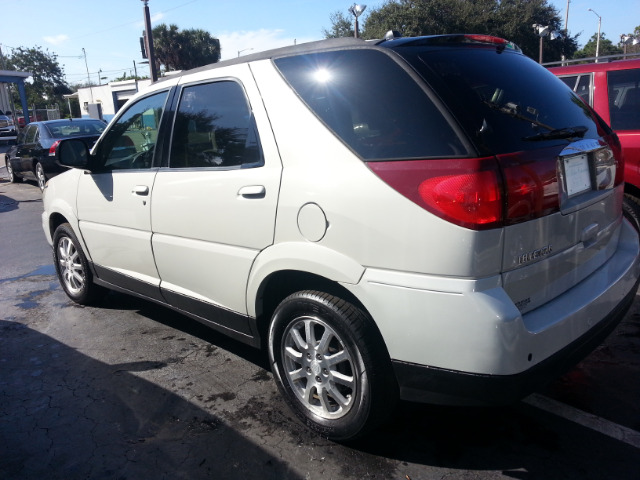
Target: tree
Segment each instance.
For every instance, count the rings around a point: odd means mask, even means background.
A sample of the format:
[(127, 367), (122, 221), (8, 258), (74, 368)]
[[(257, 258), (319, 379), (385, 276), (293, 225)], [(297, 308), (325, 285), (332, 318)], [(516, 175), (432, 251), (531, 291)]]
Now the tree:
[[(389, 30), (399, 31), (403, 36), (415, 36), (460, 33), (474, 33), (494, 35), (513, 41), (528, 55), (537, 59), (539, 48), (539, 38), (532, 29), (534, 23), (550, 26), (552, 30), (561, 31), (561, 19), (557, 10), (545, 0), (387, 0), (381, 7), (371, 10), (365, 21), (361, 37), (371, 39), (384, 37)], [(546, 60), (559, 60), (563, 54), (569, 58), (577, 49), (576, 37), (561, 40), (543, 41), (544, 56)], [(325, 35), (342, 31), (338, 22), (345, 18), (335, 15), (331, 17), (334, 26), (330, 31), (324, 30)]]
[(154, 48), (157, 68), (164, 67), (164, 71), (173, 70), (187, 70), (219, 61), (221, 49), (219, 40), (213, 37), (207, 32), (201, 29), (190, 29), (180, 31), (176, 25), (160, 24), (153, 29)]
[[(27, 71), (32, 73), (31, 82), (27, 79), (25, 87), (29, 107), (33, 105), (37, 108), (45, 108), (49, 105), (57, 103), (63, 110), (67, 106), (62, 96), (72, 93), (64, 78), (64, 72), (58, 63), (56, 54), (43, 51), (41, 47), (37, 46), (32, 48), (17, 47), (6, 60), (7, 70)], [(19, 105), (20, 101), (16, 89), (14, 89), (14, 102)]]
[(330, 38), (353, 37), (355, 33), (353, 27), (353, 22), (343, 13), (339, 11), (330, 14), (330, 20), (332, 24), (331, 30), (323, 29), (323, 33), (326, 38)]
[[(598, 55), (601, 56), (623, 54), (623, 49), (615, 45), (609, 40), (605, 38), (605, 33), (602, 31), (600, 38), (600, 42)], [(583, 48), (577, 51), (574, 58), (588, 58), (596, 56), (597, 42), (598, 33), (594, 33), (587, 43), (585, 44)]]

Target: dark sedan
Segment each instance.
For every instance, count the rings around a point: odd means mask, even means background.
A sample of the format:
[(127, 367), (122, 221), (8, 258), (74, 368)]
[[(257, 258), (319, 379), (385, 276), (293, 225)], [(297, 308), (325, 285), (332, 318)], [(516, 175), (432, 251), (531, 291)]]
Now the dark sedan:
[(90, 148), (105, 128), (107, 124), (101, 120), (89, 119), (65, 119), (63, 120), (54, 120), (31, 123), (24, 128), (18, 137), (16, 145), (12, 146), (6, 154), (5, 161), (10, 182), (16, 182), (22, 179), (32, 179), (36, 181), (41, 189), (44, 189), (47, 180), (65, 170), (55, 162), (55, 149), (61, 139), (72, 137), (82, 137)]

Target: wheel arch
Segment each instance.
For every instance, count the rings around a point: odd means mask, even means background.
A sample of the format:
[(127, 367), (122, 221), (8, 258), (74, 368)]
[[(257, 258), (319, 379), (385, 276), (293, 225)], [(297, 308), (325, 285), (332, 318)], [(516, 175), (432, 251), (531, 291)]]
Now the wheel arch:
[(355, 295), (339, 283), (335, 281), (316, 274), (297, 270), (283, 270), (272, 273), (264, 279), (256, 293), (255, 305), (256, 319), (261, 339), (265, 339), (271, 317), (276, 308), (285, 298), (294, 293), (305, 290), (316, 290), (339, 297), (359, 307), (371, 317), (367, 309)]

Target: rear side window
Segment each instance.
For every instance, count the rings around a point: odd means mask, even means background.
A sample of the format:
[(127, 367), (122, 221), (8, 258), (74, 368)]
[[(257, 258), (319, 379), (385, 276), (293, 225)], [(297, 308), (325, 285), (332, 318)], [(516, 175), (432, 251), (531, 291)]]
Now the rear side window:
[(325, 52), (277, 59), (275, 64), (288, 82), (312, 111), (344, 142), (364, 160), (405, 159), (411, 158), (448, 157), (467, 155), (467, 150), (450, 124), (416, 81), (391, 58), (383, 52), (367, 49)]
[(234, 81), (220, 81), (215, 83), (201, 84), (185, 87), (182, 92), (176, 116), (171, 146), (171, 156), (169, 164), (171, 168), (236, 167), (251, 167), (263, 164), (254, 120), (242, 87)]
[(586, 104), (592, 105), (591, 87), (592, 81), (592, 74), (583, 74), (581, 75), (574, 75), (558, 77), (564, 83), (575, 92), (579, 95)]
[(611, 125), (614, 130), (636, 130), (640, 129), (640, 69), (611, 71), (607, 72), (608, 80), (608, 88)]

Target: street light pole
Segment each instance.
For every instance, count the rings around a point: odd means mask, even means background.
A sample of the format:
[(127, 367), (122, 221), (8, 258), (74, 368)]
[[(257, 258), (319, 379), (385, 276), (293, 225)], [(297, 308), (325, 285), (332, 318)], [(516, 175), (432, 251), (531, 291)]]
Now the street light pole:
[(146, 44), (147, 54), (149, 62), (150, 67), (150, 71), (152, 83), (157, 81), (157, 74), (155, 60), (154, 44), (153, 42), (151, 25), (149, 9), (148, 4), (148, 0), (141, 0), (144, 4), (143, 11), (145, 24), (146, 40)]
[(366, 5), (359, 5), (354, 3), (349, 9), (349, 11), (355, 18), (354, 35), (355, 39), (359, 37), (359, 33), (358, 18), (364, 11), (366, 9)]
[(598, 24), (598, 30), (596, 46), (596, 63), (598, 63), (599, 51), (600, 42), (601, 30), (601, 16), (594, 11), (593, 9), (589, 8), (588, 11), (590, 11), (594, 13), (598, 18), (599, 19)]

